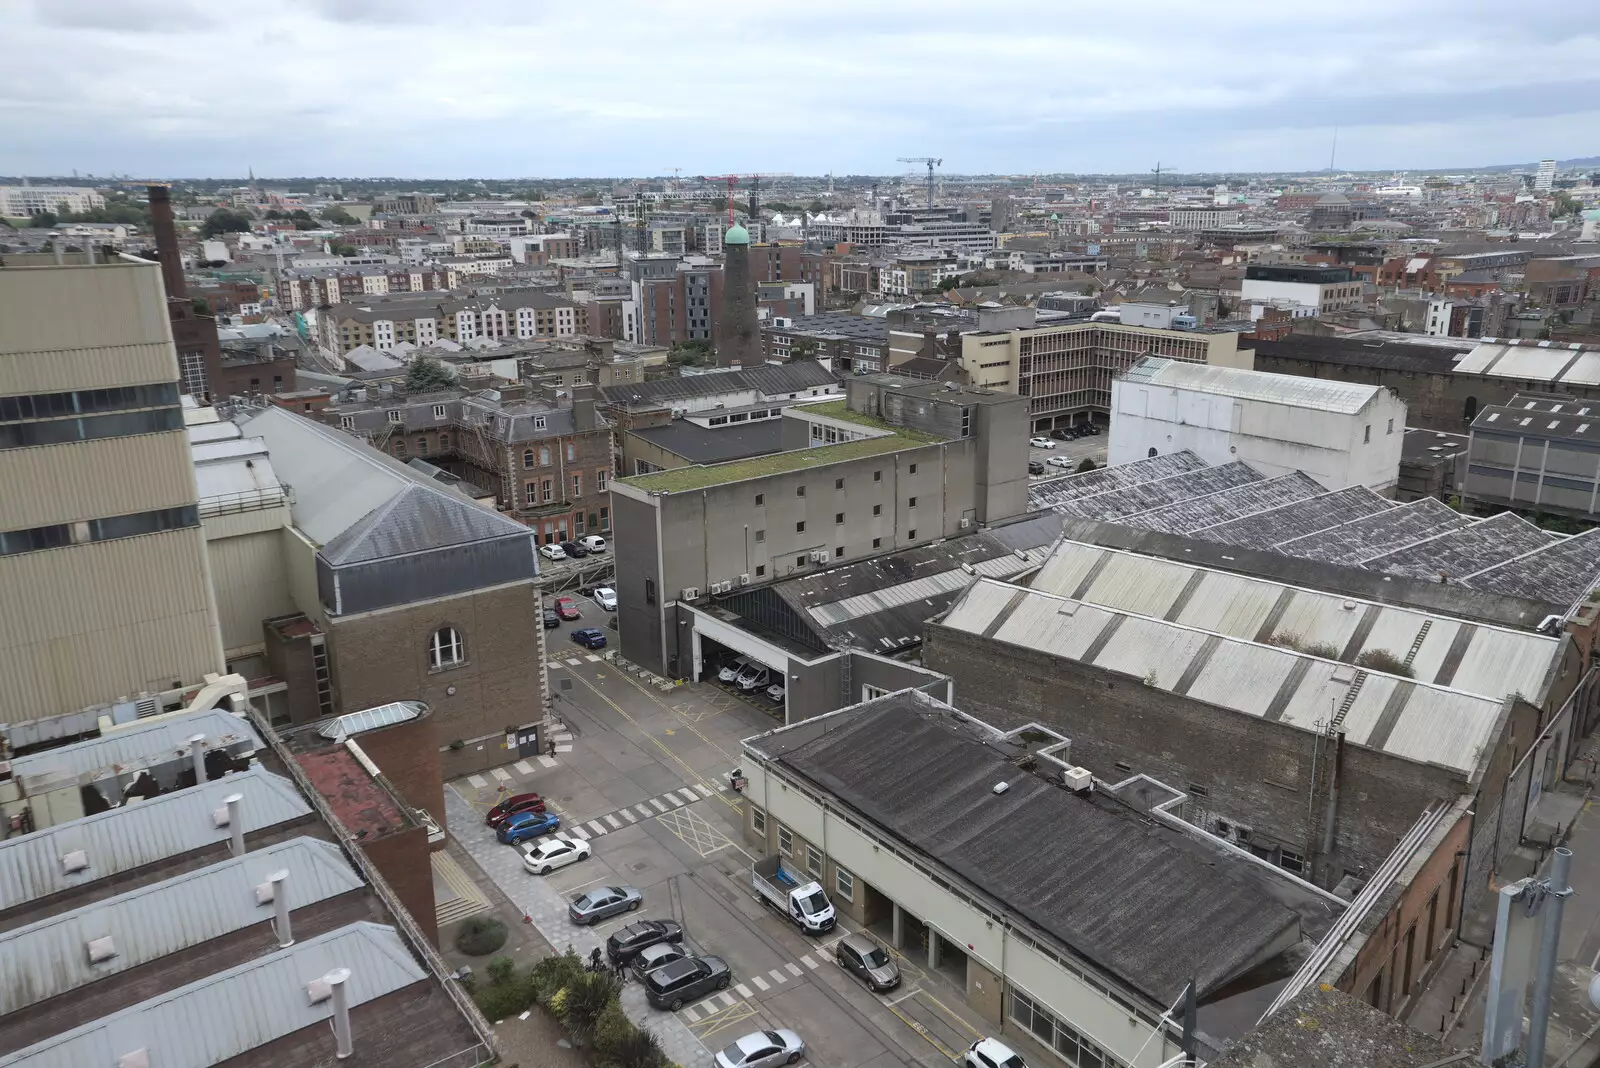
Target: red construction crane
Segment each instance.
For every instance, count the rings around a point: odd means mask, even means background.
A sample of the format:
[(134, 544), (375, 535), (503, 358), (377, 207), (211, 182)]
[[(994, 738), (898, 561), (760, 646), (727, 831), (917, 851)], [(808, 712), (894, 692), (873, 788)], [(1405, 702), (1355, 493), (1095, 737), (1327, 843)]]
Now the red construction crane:
[(728, 225), (731, 229), (735, 222), (734, 209), (735, 183), (742, 179), (747, 179), (751, 182), (752, 206), (752, 215), (756, 209), (761, 179), (792, 176), (792, 172), (760, 172), (762, 173), (707, 176), (700, 176), (701, 181), (726, 181), (728, 185), (727, 203), (728, 207), (727, 212)]

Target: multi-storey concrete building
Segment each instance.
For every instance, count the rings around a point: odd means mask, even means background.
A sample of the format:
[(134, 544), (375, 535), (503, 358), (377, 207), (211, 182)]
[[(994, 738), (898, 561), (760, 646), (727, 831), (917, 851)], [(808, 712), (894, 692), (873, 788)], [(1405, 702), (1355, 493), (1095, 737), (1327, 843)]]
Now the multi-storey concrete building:
[(1168, 211), (1168, 221), (1172, 229), (1183, 231), (1197, 231), (1224, 226), (1231, 226), (1240, 223), (1241, 214), (1238, 210), (1215, 208), (1173, 208)]
[(638, 310), (637, 336), (631, 339), (644, 344), (669, 346), (691, 340), (715, 343), (722, 316), (724, 273), (722, 265), (701, 257), (687, 257), (680, 259), (642, 258), (631, 262), (633, 302)]
[(1600, 402), (1565, 395), (1518, 392), (1505, 403), (1482, 408), (1470, 425), (1467, 462), (1462, 501), (1487, 513), (1507, 507), (1536, 514), (1544, 513), (1567, 516), (1591, 523), (1600, 521)]
[(620, 631), (624, 656), (665, 676), (692, 677), (698, 646), (689, 608), (715, 596), (801, 572), (947, 537), (1024, 511), (1026, 494), (1025, 409), (1021, 398), (988, 390), (967, 390), (881, 374), (847, 381), (847, 400), (783, 410), (782, 451), (745, 460), (679, 468), (618, 480), (611, 496), (617, 511), (616, 557)]
[(54, 716), (123, 697), (199, 683), (225, 665), (180, 401), (179, 369), (159, 265), (124, 261), (59, 265), (50, 258), (7, 255), (0, 264), (0, 498), (0, 601), (10, 607), (0, 628), (0, 719), (15, 721)]
[(1345, 308), (1357, 306), (1363, 302), (1363, 286), (1349, 268), (1249, 265), (1241, 285), (1240, 296), (1243, 303), (1261, 306), (1290, 303), (1309, 310), (1309, 314), (1319, 315)]
[(29, 186), (0, 186), (0, 216), (23, 218), (44, 212), (55, 213), (63, 210), (75, 213), (85, 213), (104, 206), (104, 198), (93, 189), (73, 187)]

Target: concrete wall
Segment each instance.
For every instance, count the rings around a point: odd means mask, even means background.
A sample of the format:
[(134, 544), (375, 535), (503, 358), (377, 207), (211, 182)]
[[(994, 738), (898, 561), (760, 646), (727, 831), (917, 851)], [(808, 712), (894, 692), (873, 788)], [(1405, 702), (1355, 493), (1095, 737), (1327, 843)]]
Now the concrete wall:
[[(618, 639), (623, 658), (661, 673), (664, 669), (663, 629), (665, 625), (666, 603), (659, 579), (656, 500), (641, 500), (622, 492), (612, 494), (615, 521), (610, 546), (613, 555), (618, 603)], [(653, 590), (654, 604), (649, 603), (647, 590)], [(670, 599), (677, 599), (675, 590)]]
[[(1600, 507), (1600, 449), (1588, 442), (1486, 432), (1480, 429), (1472, 431), (1463, 495), (1490, 503), (1577, 516), (1592, 516)], [(1543, 426), (1534, 412), (1535, 426)]]
[(224, 648), (230, 658), (261, 649), (263, 620), (292, 613), (296, 609), (290, 593), (284, 555), (283, 528), (288, 524), (288, 504), (274, 508), (204, 517), (201, 524), (205, 530)]

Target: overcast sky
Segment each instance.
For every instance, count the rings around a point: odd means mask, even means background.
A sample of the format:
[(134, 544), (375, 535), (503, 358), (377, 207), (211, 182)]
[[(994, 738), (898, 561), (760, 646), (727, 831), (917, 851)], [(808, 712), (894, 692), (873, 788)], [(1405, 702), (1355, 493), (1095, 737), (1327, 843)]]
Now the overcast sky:
[(1337, 123), (1339, 168), (1451, 168), (1600, 154), (1600, 40), (1594, 0), (1347, 0), (1325, 5), (1272, 0), (1144, 0), (1131, 4), (1061, 0), (800, 0), (788, 4), (750, 0), (278, 0), (0, 0), (0, 173), (126, 173), (141, 177), (318, 175), (500, 178), (750, 171), (896, 174), (912, 170), (896, 156), (939, 155), (948, 173), (1127, 172), (1156, 165), (1190, 171), (1297, 170), (1326, 167)]

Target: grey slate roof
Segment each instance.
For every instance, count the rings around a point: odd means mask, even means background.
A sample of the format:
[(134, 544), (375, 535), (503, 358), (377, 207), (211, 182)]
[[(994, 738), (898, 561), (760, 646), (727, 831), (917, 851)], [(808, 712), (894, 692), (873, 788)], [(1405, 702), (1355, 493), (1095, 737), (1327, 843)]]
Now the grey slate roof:
[(1583, 533), (1554, 543), (1508, 561), (1466, 576), (1465, 581), (1472, 587), (1514, 596), (1537, 597), (1561, 603), (1572, 603), (1587, 595), (1600, 582), (1600, 528), (1593, 528)]
[(1334, 527), (1353, 518), (1359, 518), (1389, 509), (1395, 503), (1362, 486), (1352, 486), (1207, 528), (1196, 530), (1194, 536), (1223, 543), (1262, 549), (1271, 548), (1279, 543)]
[(1126, 521), (1130, 525), (1171, 533), (1182, 534), (1319, 495), (1326, 492), (1325, 487), (1301, 471), (1273, 478), (1244, 484), (1130, 516)]
[(1553, 542), (1550, 536), (1533, 524), (1510, 512), (1505, 512), (1467, 527), (1446, 533), (1365, 562), (1366, 566), (1389, 573), (1436, 579), (1442, 573), (1454, 580), (1463, 578), (1535, 550), (1547, 547)]
[(1332, 528), (1280, 543), (1274, 547), (1278, 552), (1302, 558), (1340, 564), (1356, 564), (1440, 534), (1470, 525), (1470, 520), (1435, 498), (1422, 499), (1373, 513)]
[(365, 922), (342, 927), (181, 987), (0, 1058), (0, 1068), (79, 1068), (116, 1065), (122, 1056), (139, 1049), (148, 1050), (151, 1064), (163, 1068), (208, 1068), (309, 1026), (326, 1024), (332, 1014), (331, 999), (308, 1005), (307, 982), (342, 967), (350, 970), (347, 988), (351, 1009), (428, 978), (393, 928)]
[(1034, 510), (1053, 507), (1068, 501), (1143, 482), (1201, 469), (1207, 466), (1196, 454), (1186, 451), (1144, 459), (1127, 464), (1100, 468), (1093, 471), (1034, 482), (1029, 489), (1029, 507)]
[(836, 384), (839, 379), (819, 361), (801, 360), (779, 365), (764, 365), (736, 371), (719, 371), (696, 375), (684, 375), (631, 384), (603, 387), (599, 391), (602, 403), (615, 405), (668, 403), (675, 399), (711, 396), (718, 394), (753, 389), (770, 396)]
[[(980, 739), (979, 729), (953, 715), (947, 706), (914, 691), (902, 691), (833, 717), (826, 729), (782, 753), (778, 759), (894, 835), (933, 858), (1124, 983), (1163, 1005), (1172, 1002), (1188, 976), (1194, 976), (1203, 995), (1223, 984), (1267, 946), (1298, 926), (1298, 917), (1259, 889), (1156, 833), (1141, 815), (1108, 797), (1081, 798), (1016, 767)], [(1009, 791), (995, 796), (991, 787), (1004, 780)]]
[(1058, 505), (1056, 510), (1084, 518), (1112, 521), (1167, 505), (1249, 483), (1264, 481), (1263, 476), (1241, 460), (1216, 467), (1203, 468), (1086, 497)]
[[(256, 888), (278, 870), (288, 870), (287, 891), (292, 910), (362, 888), (365, 883), (334, 843), (300, 836), (231, 858), (205, 868), (85, 905), (0, 934), (0, 1016), (181, 950), (272, 919), (272, 902), (257, 903)], [(91, 965), (85, 944), (101, 937), (112, 937), (115, 956)]]
[(127, 726), (97, 738), (13, 758), (12, 773), (17, 778), (46, 774), (58, 774), (76, 778), (100, 772), (119, 775), (187, 756), (191, 736), (205, 734), (204, 750), (225, 747), (236, 753), (257, 751), (264, 744), (247, 719), (217, 708), (206, 711)]
[(667, 425), (634, 429), (630, 434), (695, 463), (706, 464), (723, 462), (782, 451), (782, 419), (764, 419), (723, 428), (711, 429), (686, 420), (676, 419)]
[(472, 504), (420, 484), (401, 487), (395, 495), (324, 545), (320, 554), (329, 563), (337, 566), (504, 538), (531, 539), (531, 529), (486, 508)]
[[(290, 781), (256, 766), (246, 771), (0, 842), (0, 911), (227, 840), (230, 829), (216, 826), (213, 816), (230, 794), (242, 793), (241, 816), (246, 834), (310, 815), (311, 810)], [(85, 852), (89, 866), (71, 875), (64, 871), (62, 858), (75, 850)]]

